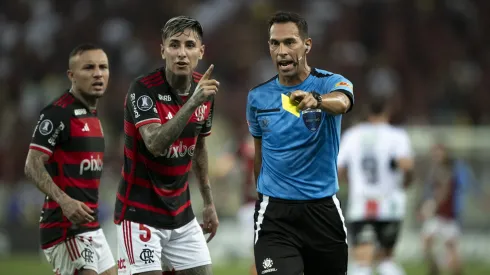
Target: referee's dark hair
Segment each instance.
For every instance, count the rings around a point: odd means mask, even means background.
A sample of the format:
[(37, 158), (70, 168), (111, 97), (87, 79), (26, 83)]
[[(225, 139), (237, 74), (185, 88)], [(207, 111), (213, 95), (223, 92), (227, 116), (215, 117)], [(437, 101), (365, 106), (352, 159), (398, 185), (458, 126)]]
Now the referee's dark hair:
[(69, 65), (71, 68), (71, 64), (72, 58), (83, 53), (87, 51), (94, 50), (103, 50), (102, 47), (99, 46), (94, 44), (89, 43), (85, 43), (77, 46), (70, 52), (69, 57)]
[(279, 11), (278, 11), (270, 18), (268, 23), (269, 27), (269, 34), (271, 28), (273, 24), (280, 23), (287, 23), (291, 22), (295, 24), (299, 30), (299, 34), (302, 39), (304, 39), (308, 38), (308, 25), (305, 19), (298, 14), (293, 12)]
[(203, 30), (201, 25), (196, 19), (186, 16), (178, 16), (170, 19), (166, 22), (164, 26), (161, 30), (162, 40), (164, 40), (179, 33), (184, 32), (188, 28), (192, 30), (197, 34), (199, 39), (202, 41), (203, 37)]
[(389, 102), (388, 98), (379, 96), (380, 97), (373, 97), (370, 101), (368, 109), (369, 114), (374, 115), (380, 115), (388, 111), (388, 108)]

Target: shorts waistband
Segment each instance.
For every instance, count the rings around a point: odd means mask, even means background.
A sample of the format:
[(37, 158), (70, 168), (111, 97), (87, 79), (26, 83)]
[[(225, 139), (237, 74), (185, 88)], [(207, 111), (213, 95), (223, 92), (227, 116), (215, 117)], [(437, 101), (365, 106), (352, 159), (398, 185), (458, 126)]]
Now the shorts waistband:
[(317, 199), (305, 200), (293, 200), (277, 198), (265, 195), (258, 193), (258, 200), (263, 201), (264, 196), (266, 196), (270, 202), (280, 203), (291, 204), (312, 204), (333, 202), (333, 198), (335, 195), (325, 197)]

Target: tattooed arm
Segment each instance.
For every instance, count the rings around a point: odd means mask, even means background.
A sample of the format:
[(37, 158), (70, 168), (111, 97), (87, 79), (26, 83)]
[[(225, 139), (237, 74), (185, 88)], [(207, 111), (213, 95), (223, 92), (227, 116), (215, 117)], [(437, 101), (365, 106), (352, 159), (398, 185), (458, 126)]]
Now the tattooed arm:
[(155, 156), (159, 156), (179, 137), (198, 105), (195, 100), (189, 100), (175, 115), (174, 117), (164, 124), (156, 123), (151, 123), (140, 127), (139, 131), (148, 150)]
[(191, 97), (177, 113), (174, 117), (164, 124), (154, 123), (145, 125), (139, 128), (139, 131), (143, 139), (148, 150), (155, 156), (161, 155), (165, 149), (169, 147), (180, 135), (197, 107), (206, 101), (211, 96), (215, 95), (218, 90), (219, 82), (210, 78), (214, 65), (211, 65), (199, 82), (194, 92)]
[(60, 189), (54, 182), (44, 166), (44, 163), (48, 161), (49, 157), (47, 154), (36, 150), (30, 149), (26, 160), (25, 171), (26, 176), (36, 184), (37, 188), (45, 194), (51, 199), (58, 203), (62, 209), (64, 215), (74, 224), (82, 224), (93, 221), (95, 219), (92, 215), (94, 212), (88, 206), (81, 202), (73, 199)]
[(201, 266), (189, 269), (179, 271), (175, 271), (174, 275), (211, 275), (213, 274), (212, 267), (211, 265), (203, 265), (205, 266)]
[(193, 170), (196, 176), (199, 183), (199, 189), (201, 193), (203, 200), (205, 206), (211, 205), (213, 204), (213, 200), (211, 188), (208, 177), (208, 154), (206, 145), (204, 137), (198, 137), (195, 148), (194, 152), (193, 163)]
[(193, 170), (196, 176), (199, 183), (199, 189), (201, 193), (203, 200), (204, 205), (203, 212), (203, 225), (202, 225), (204, 233), (211, 233), (207, 240), (208, 242), (212, 240), (216, 234), (219, 223), (213, 200), (211, 188), (208, 177), (208, 155), (204, 137), (200, 136), (197, 141), (194, 153), (193, 162)]
[(38, 189), (55, 201), (59, 204), (66, 200), (69, 196), (58, 187), (53, 181), (51, 177), (43, 165), (47, 162), (49, 158), (47, 154), (36, 150), (30, 149), (26, 160), (24, 172), (28, 179), (32, 180), (36, 185)]

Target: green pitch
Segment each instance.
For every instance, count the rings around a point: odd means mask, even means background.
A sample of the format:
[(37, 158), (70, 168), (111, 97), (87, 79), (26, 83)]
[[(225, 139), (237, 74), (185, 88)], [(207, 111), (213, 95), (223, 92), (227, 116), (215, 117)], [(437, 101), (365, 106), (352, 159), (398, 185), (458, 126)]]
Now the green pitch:
[[(39, 257), (33, 257), (18, 256), (8, 259), (0, 259), (0, 274), (19, 275), (26, 275), (30, 274), (41, 275), (52, 275), (52, 273), (49, 265)], [(247, 263), (239, 262), (235, 263), (230, 263), (226, 265), (218, 265), (214, 267), (214, 275), (249, 275), (249, 267)], [(490, 275), (490, 263), (483, 263), (467, 263), (465, 266), (465, 274), (476, 275)], [(405, 265), (406, 275), (423, 275), (427, 274), (424, 264), (418, 264), (414, 263), (414, 264)]]

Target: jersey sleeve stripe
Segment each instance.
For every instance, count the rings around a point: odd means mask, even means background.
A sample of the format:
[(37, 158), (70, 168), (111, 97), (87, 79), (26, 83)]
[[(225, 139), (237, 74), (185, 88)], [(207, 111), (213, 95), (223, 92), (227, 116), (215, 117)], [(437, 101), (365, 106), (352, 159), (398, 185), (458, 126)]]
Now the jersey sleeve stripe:
[(155, 207), (146, 204), (140, 203), (126, 199), (118, 193), (117, 194), (117, 198), (124, 204), (149, 211), (159, 214), (170, 216), (176, 216), (183, 212), (186, 209), (191, 205), (191, 201), (189, 200), (184, 204), (176, 210), (171, 211), (160, 208)]
[(207, 131), (209, 132), (201, 133), (200, 132), (200, 136), (205, 136), (203, 137), (207, 136), (210, 136), (211, 135), (211, 131)]
[(49, 149), (43, 146), (31, 143), (29, 147), (31, 149), (35, 150), (48, 154), (50, 156), (54, 153)]
[(139, 128), (145, 125), (152, 123), (160, 123), (161, 125), (161, 120), (158, 118), (149, 118), (151, 119), (146, 119), (138, 122), (135, 124), (136, 128)]

